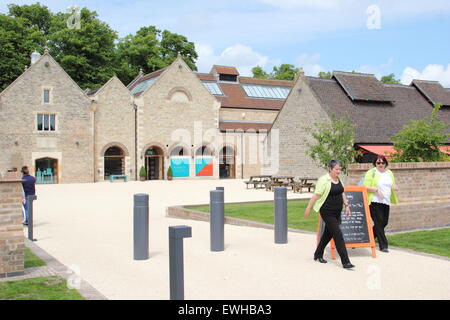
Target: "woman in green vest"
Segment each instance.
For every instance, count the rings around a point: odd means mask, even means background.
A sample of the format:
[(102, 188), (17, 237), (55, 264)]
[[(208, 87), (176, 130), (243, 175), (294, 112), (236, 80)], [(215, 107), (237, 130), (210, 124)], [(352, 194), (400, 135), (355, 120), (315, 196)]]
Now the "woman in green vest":
[(373, 229), (374, 237), (378, 239), (379, 248), (383, 252), (388, 252), (388, 242), (385, 233), (385, 229), (388, 224), (389, 217), (390, 205), (399, 203), (395, 192), (399, 190), (396, 184), (395, 178), (391, 170), (387, 169), (388, 163), (387, 159), (384, 156), (380, 155), (372, 162), (374, 167), (366, 172), (364, 179), (364, 184), (367, 188), (368, 194), (368, 200), (370, 204), (370, 212), (374, 225)]
[(308, 217), (312, 207), (316, 212), (320, 212), (321, 218), (325, 223), (325, 228), (314, 255), (314, 260), (318, 261), (321, 263), (328, 263), (323, 257), (325, 248), (331, 239), (335, 241), (336, 248), (340, 256), (343, 267), (347, 269), (356, 267), (350, 262), (342, 233), (339, 226), (341, 223), (341, 211), (345, 207), (346, 216), (350, 216), (349, 204), (344, 192), (344, 187), (339, 178), (342, 168), (341, 162), (336, 160), (331, 160), (328, 165), (328, 173), (318, 179), (314, 194), (310, 200), (305, 211), (305, 216)]

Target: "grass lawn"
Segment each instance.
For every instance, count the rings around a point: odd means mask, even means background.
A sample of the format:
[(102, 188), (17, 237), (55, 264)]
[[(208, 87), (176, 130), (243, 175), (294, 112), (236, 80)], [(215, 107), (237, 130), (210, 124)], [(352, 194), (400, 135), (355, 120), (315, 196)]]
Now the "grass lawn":
[(86, 300), (74, 289), (68, 289), (67, 287), (66, 280), (59, 277), (54, 276), (52, 277), (45, 277), (28, 279), (16, 281), (0, 282), (0, 300)]
[[(225, 204), (225, 215), (231, 217), (260, 222), (270, 224), (274, 224), (274, 207), (273, 202), (269, 202), (265, 203), (243, 204)], [(312, 211), (309, 218), (304, 217), (304, 212), (309, 200), (301, 200), (299, 201), (288, 201), (288, 227), (290, 228), (315, 232), (317, 231), (318, 219), (318, 215)], [(196, 207), (189, 207), (189, 209), (196, 210), (203, 212), (209, 213), (209, 206), (198, 206)]]
[(47, 264), (43, 261), (32, 252), (29, 248), (25, 247), (24, 251), (25, 259), (25, 268), (39, 267), (44, 266)]
[[(394, 246), (411, 249), (427, 253), (450, 257), (450, 228), (444, 229), (414, 232), (392, 235), (388, 236), (389, 244)], [(274, 213), (273, 202), (265, 203), (243, 204), (225, 204), (225, 215), (227, 216), (270, 224), (274, 224)], [(304, 212), (307, 206), (308, 200), (302, 200), (298, 201), (288, 201), (288, 224), (289, 228), (297, 229), (315, 232), (317, 231), (318, 215), (312, 211), (309, 218), (304, 217)], [(197, 207), (189, 207), (189, 209), (209, 213), (209, 206), (199, 206)]]
[(388, 236), (389, 245), (406, 248), (427, 253), (450, 257), (450, 228), (446, 228), (444, 229), (430, 230), (406, 233), (391, 235)]

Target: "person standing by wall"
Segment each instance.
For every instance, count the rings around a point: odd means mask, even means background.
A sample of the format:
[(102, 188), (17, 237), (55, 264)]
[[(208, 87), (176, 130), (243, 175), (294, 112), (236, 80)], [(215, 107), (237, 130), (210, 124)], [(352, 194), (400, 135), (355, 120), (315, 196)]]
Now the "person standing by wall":
[(372, 219), (374, 223), (373, 231), (374, 235), (378, 240), (380, 251), (388, 253), (388, 242), (385, 233), (385, 229), (388, 224), (389, 218), (390, 205), (399, 203), (395, 191), (398, 191), (398, 187), (395, 182), (395, 178), (391, 170), (387, 169), (388, 163), (387, 159), (384, 156), (380, 155), (373, 161), (374, 168), (367, 171), (364, 177), (364, 184), (367, 188), (368, 194), (368, 200), (370, 204), (370, 211)]
[(25, 167), (22, 167), (21, 171), (23, 175), (22, 180), (23, 189), (24, 193), (24, 199), (22, 200), (23, 206), (25, 210), (25, 215), (23, 224), (28, 226), (28, 198), (26, 198), (30, 195), (35, 195), (35, 187), (36, 179), (32, 176), (29, 174), (29, 170), (27, 166), (23, 166)]
[(328, 173), (320, 177), (316, 185), (315, 193), (310, 200), (305, 211), (305, 216), (309, 217), (311, 208), (320, 213), (322, 219), (325, 223), (325, 229), (322, 235), (314, 255), (314, 260), (319, 261), (321, 263), (328, 263), (323, 257), (325, 248), (331, 239), (335, 241), (336, 248), (340, 256), (342, 264), (345, 269), (350, 269), (356, 267), (350, 262), (342, 233), (339, 226), (341, 223), (341, 212), (344, 206), (347, 217), (350, 216), (349, 204), (344, 192), (344, 187), (339, 178), (342, 168), (341, 162), (336, 160), (331, 160), (328, 165)]

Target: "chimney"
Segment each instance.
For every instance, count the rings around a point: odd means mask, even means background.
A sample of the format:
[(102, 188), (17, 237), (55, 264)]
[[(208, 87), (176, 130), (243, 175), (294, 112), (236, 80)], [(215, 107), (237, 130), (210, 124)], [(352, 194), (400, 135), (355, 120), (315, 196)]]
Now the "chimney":
[(35, 51), (35, 53), (34, 51), (31, 55), (31, 65), (35, 64), (40, 58), (41, 56), (41, 54)]

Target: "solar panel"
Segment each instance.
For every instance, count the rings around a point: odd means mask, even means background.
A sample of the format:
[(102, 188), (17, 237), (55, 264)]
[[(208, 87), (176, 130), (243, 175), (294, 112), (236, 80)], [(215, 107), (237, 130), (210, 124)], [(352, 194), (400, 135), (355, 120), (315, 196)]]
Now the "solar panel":
[(211, 94), (216, 95), (223, 95), (223, 93), (217, 83), (213, 82), (208, 82), (204, 81), (202, 82), (209, 91)]
[(262, 98), (282, 99), (286, 99), (291, 89), (290, 87), (274, 86), (261, 85), (247, 84), (241, 84), (246, 93), (249, 97)]

